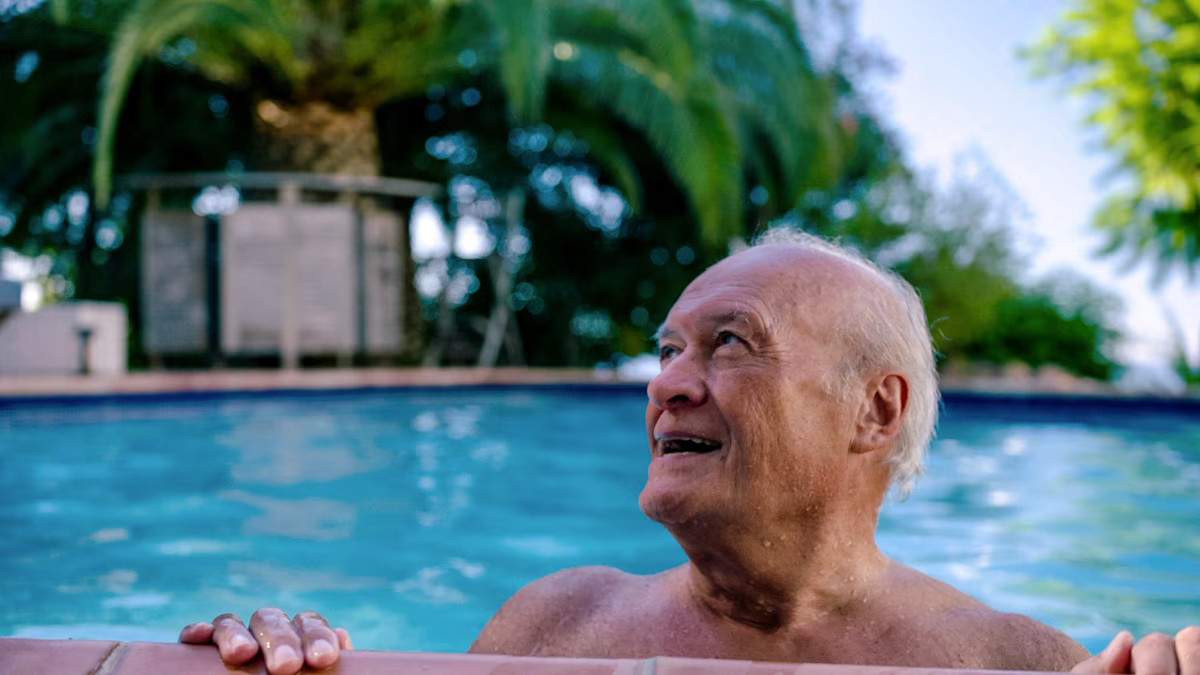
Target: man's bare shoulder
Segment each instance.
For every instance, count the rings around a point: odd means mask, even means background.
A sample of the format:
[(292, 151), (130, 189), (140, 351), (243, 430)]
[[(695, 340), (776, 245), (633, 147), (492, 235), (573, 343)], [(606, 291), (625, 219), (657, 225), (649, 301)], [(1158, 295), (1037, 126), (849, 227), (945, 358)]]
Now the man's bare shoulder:
[(982, 605), (942, 613), (930, 626), (940, 637), (940, 645), (946, 648), (947, 666), (994, 670), (1009, 670), (1066, 671), (1090, 656), (1086, 649), (1063, 632), (1025, 615), (1001, 612)]
[(590, 566), (563, 570), (531, 582), (507, 601), (485, 627), (472, 647), (470, 652), (515, 655), (546, 654), (560, 652), (563, 638), (587, 629), (591, 619), (604, 611), (614, 598), (646, 582), (647, 577), (633, 575), (610, 567)]
[(1064, 633), (1027, 616), (998, 611), (947, 584), (906, 567), (901, 573), (906, 589), (896, 611), (903, 621), (898, 632), (910, 634), (911, 644), (923, 646), (923, 654), (913, 654), (926, 666), (962, 667), (980, 669), (1061, 671), (1069, 669), (1089, 656), (1086, 649)]
[(990, 637), (995, 660), (1008, 670), (1067, 671), (1090, 656), (1089, 651), (1079, 643), (1061, 631), (1025, 615), (996, 612), (994, 616), (987, 619), (986, 635)]

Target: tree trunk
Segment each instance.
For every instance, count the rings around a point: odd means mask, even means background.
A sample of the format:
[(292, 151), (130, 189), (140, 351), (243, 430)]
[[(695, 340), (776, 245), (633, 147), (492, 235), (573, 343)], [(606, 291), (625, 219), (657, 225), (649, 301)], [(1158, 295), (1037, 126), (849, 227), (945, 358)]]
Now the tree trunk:
[[(478, 358), (478, 367), (494, 367), (497, 363), (500, 349), (509, 330), (510, 312), (510, 299), (513, 282), (518, 264), (519, 256), (511, 250), (510, 245), (514, 238), (519, 232), (523, 217), (525, 202), (525, 193), (521, 188), (510, 190), (506, 198), (505, 209), (506, 231), (504, 239), (498, 243), (489, 268), (493, 276), (495, 298), (492, 312), (488, 324), (483, 345)], [(514, 356), (510, 351), (510, 361)]]
[[(449, 291), (450, 282), (453, 277), (454, 255), (452, 251), (446, 260), (446, 270), (441, 279), (441, 290), (438, 296), (438, 309), (435, 332), (435, 339), (429, 349), (425, 351), (421, 364), (425, 367), (437, 367), (442, 365), (443, 347), (450, 341), (454, 327), (455, 310), (449, 300)], [(454, 233), (451, 229), (451, 240), (454, 240)]]
[(255, 107), (255, 130), (254, 169), (270, 171), (288, 171), (365, 176), (380, 176), (381, 168), (377, 128), (373, 110), (366, 108), (344, 110), (320, 101), (286, 104), (271, 100), (262, 100)]

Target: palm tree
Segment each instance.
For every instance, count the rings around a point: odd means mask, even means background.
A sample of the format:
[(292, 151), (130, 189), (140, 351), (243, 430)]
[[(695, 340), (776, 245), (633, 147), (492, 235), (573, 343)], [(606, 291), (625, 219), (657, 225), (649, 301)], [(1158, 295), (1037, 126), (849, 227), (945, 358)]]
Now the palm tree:
[[(422, 93), (432, 84), (460, 80), (482, 70), (497, 74), (515, 122), (529, 122), (548, 115), (543, 108), (547, 87), (555, 82), (574, 91), (585, 106), (601, 108), (646, 135), (690, 199), (706, 239), (718, 241), (741, 221), (742, 169), (747, 160), (760, 181), (771, 182), (773, 195), (792, 195), (812, 176), (829, 139), (830, 99), (807, 56), (792, 15), (770, 2), (701, 3), (636, 0), (617, 2), (566, 0), (405, 0), (326, 3), (298, 0), (136, 0), (128, 7), (115, 31), (100, 106), (93, 182), (101, 204), (110, 190), (113, 144), (122, 104), (141, 61), (174, 44), (185, 63), (212, 79), (256, 92), (257, 162), (271, 168), (371, 175), (379, 173), (377, 135), (372, 114), (386, 101)], [(614, 166), (625, 166), (619, 152), (610, 151), (607, 158)], [(584, 135), (600, 136), (603, 132), (591, 125)], [(634, 180), (621, 186), (636, 196)]]
[(386, 101), (423, 92), (430, 84), (456, 75), (462, 68), (449, 46), (453, 43), (449, 15), (455, 3), (420, 0), (338, 3), (279, 0), (135, 0), (127, 5), (114, 32), (98, 112), (98, 130), (93, 177), (97, 200), (103, 205), (110, 192), (113, 148), (122, 106), (133, 78), (145, 59), (171, 49), (178, 60), (211, 80), (252, 92), (256, 145), (251, 157), (257, 168), (379, 176), (378, 144), (373, 112)]

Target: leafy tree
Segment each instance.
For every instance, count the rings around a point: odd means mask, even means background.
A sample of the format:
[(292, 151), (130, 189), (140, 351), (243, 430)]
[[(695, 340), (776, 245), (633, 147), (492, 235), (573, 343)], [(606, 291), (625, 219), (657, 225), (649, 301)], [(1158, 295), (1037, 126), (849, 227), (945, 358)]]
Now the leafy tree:
[(1039, 75), (1060, 77), (1094, 107), (1086, 122), (1102, 133), (1106, 145), (1117, 155), (1122, 173), (1130, 177), (1132, 186), (1109, 198), (1094, 222), (1109, 235), (1108, 252), (1126, 251), (1135, 260), (1149, 258), (1156, 264), (1160, 278), (1173, 269), (1184, 270), (1193, 279), (1200, 256), (1200, 5), (1190, 0), (1078, 0), (1028, 53)]
[[(863, 213), (846, 219), (840, 226), (853, 232), (866, 226), (864, 234), (852, 234), (853, 238), (869, 238), (873, 230), (884, 229), (883, 246), (876, 244), (875, 257), (903, 276), (919, 290), (934, 330), (938, 349), (949, 356), (960, 355), (962, 347), (995, 328), (995, 306), (1016, 291), (1016, 253), (1012, 228), (1018, 221), (1020, 205), (1007, 183), (980, 155), (959, 157), (949, 184), (939, 190), (932, 177), (901, 174), (872, 188)], [(887, 238), (896, 226), (903, 227), (903, 236)]]
[(903, 212), (908, 222), (908, 234), (885, 245), (877, 256), (916, 286), (925, 304), (943, 365), (983, 362), (999, 364), (1022, 362), (1035, 368), (1053, 363), (1078, 376), (1109, 381), (1118, 371), (1111, 351), (1120, 334), (1112, 326), (1117, 302), (1082, 278), (1060, 275), (1031, 285), (1021, 279), (1022, 250), (1014, 235), (1024, 210), (1011, 188), (981, 155), (960, 156), (950, 183), (942, 189), (917, 181), (897, 181), (887, 192), (887, 203)]
[(1111, 352), (1119, 333), (1111, 328), (1111, 316), (1119, 304), (1115, 298), (1100, 292), (1082, 278), (1059, 276), (1003, 299), (997, 304), (994, 327), (964, 348), (964, 352), (975, 360), (999, 364), (1022, 362), (1035, 368), (1053, 364), (1077, 375), (1100, 380), (1111, 380), (1119, 370)]

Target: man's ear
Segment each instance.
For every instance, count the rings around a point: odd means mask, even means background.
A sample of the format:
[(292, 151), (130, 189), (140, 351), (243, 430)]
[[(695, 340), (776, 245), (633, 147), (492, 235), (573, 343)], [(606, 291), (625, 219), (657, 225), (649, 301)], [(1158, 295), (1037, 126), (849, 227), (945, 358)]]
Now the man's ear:
[(867, 395), (860, 409), (857, 424), (855, 441), (851, 449), (857, 453), (864, 453), (883, 448), (890, 448), (900, 431), (908, 407), (910, 391), (909, 384), (904, 376), (898, 373), (892, 373), (873, 378), (867, 386)]

